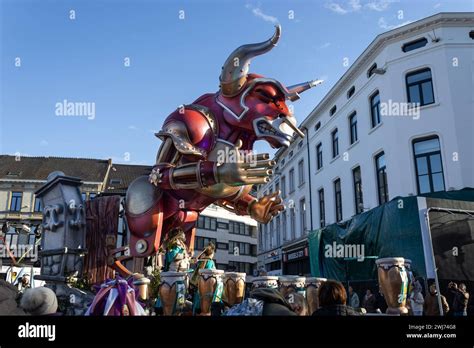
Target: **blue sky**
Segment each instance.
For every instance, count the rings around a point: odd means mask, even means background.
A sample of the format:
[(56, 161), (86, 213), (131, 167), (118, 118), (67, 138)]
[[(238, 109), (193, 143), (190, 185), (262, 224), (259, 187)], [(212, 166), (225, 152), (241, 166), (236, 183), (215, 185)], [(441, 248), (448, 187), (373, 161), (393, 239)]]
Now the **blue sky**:
[[(0, 154), (100, 158), (112, 158), (116, 163), (153, 164), (159, 142), (152, 133), (159, 130), (165, 117), (182, 103), (190, 103), (203, 94), (217, 91), (220, 68), (230, 52), (241, 44), (262, 41), (271, 36), (274, 22), (280, 22), (283, 30), (281, 41), (274, 50), (253, 60), (250, 71), (277, 79), (288, 85), (316, 78), (325, 79), (324, 84), (307, 92), (293, 105), (296, 116), (301, 122), (347, 69), (342, 62), (346, 56), (351, 64), (377, 35), (395, 27), (439, 12), (474, 11), (473, 1), (467, 0), (279, 0), (275, 1), (223, 0), (204, 1), (99, 0), (65, 1), (0, 0), (1, 45), (0, 110)], [(95, 103), (95, 118), (79, 117), (60, 117), (55, 114), (56, 103), (64, 101)], [(270, 147), (259, 141), (257, 150), (266, 152)], [(127, 57), (131, 66), (123, 66)], [(71, 19), (71, 9), (76, 19)]]

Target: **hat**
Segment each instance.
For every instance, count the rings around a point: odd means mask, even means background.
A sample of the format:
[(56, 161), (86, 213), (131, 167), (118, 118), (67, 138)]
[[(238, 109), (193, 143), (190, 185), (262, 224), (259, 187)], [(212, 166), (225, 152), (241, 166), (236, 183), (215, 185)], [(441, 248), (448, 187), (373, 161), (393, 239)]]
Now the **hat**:
[(58, 307), (58, 303), (56, 295), (51, 289), (44, 287), (39, 287), (26, 290), (21, 299), (20, 306), (27, 312), (32, 315), (45, 315), (52, 314), (56, 313)]

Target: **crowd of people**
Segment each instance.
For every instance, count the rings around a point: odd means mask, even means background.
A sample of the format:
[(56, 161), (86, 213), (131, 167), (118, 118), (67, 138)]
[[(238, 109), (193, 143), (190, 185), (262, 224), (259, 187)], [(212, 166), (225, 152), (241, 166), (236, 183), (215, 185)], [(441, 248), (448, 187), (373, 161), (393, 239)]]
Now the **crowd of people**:
[[(361, 299), (352, 286), (348, 286), (347, 292), (342, 283), (330, 279), (321, 285), (318, 292), (319, 308), (311, 314), (304, 295), (297, 292), (291, 292), (284, 297), (278, 289), (261, 288), (251, 291), (249, 296), (244, 302), (229, 309), (224, 308), (223, 304), (213, 306), (212, 315), (226, 315), (303, 316), (354, 316), (366, 314), (386, 313), (387, 305), (380, 289), (374, 294), (371, 289), (367, 289)], [(51, 289), (44, 287), (30, 288), (26, 279), (15, 286), (4, 280), (0, 280), (0, 313), (4, 315), (55, 315), (58, 308), (58, 302), (55, 294)], [(440, 309), (436, 287), (433, 282), (424, 296), (421, 284), (417, 279), (412, 286), (407, 296), (407, 307), (411, 316), (440, 316)], [(439, 295), (443, 315), (466, 316), (470, 298), (465, 283), (449, 282), (447, 289), (448, 298), (443, 295)]]
[[(320, 315), (330, 313), (337, 315), (358, 315), (362, 313), (385, 313), (387, 306), (383, 294), (379, 289), (375, 295), (370, 288), (366, 290), (361, 302), (359, 295), (354, 290), (352, 286), (348, 286), (348, 292), (347, 299), (345, 290), (341, 283), (334, 281), (329, 281), (324, 283), (320, 290), (320, 304), (322, 308), (312, 315)], [(409, 315), (418, 316), (439, 316), (441, 312), (438, 300), (438, 293), (434, 282), (429, 286), (426, 295), (423, 295), (421, 283), (417, 280), (413, 284), (412, 288), (407, 297), (407, 306), (409, 311)], [(467, 316), (467, 311), (470, 297), (465, 284), (450, 282), (446, 291), (450, 294), (450, 300), (448, 301), (445, 295), (439, 295), (443, 315), (462, 316)], [(332, 303), (325, 302), (327, 298), (332, 299)], [(330, 296), (326, 295), (329, 291)]]
[[(247, 300), (223, 313), (223, 315), (288, 315), (292, 316), (299, 315), (326, 316), (357, 316), (367, 314), (376, 314), (385, 313), (387, 306), (383, 294), (380, 290), (374, 294), (371, 289), (366, 289), (361, 301), (357, 293), (350, 285), (347, 292), (342, 283), (329, 279), (320, 286), (318, 294), (319, 307), (314, 313), (310, 313), (305, 297), (298, 293), (290, 293), (284, 298), (277, 289), (258, 289), (251, 291)], [(424, 315), (429, 316), (440, 316), (440, 311), (436, 287), (434, 283), (430, 285), (427, 293), (424, 297), (420, 281), (416, 281), (408, 295), (406, 303), (409, 311), (409, 315), (418, 316)], [(452, 295), (449, 303), (445, 296), (440, 295), (443, 315), (466, 316), (469, 299), (469, 295), (465, 284), (450, 282), (447, 290)], [(219, 313), (214, 312), (214, 315), (222, 315)], [(260, 312), (254, 308), (260, 308)]]
[[(41, 287), (31, 288), (24, 282), (18, 286), (13, 285), (5, 280), (0, 279), (0, 315), (56, 315), (58, 308), (58, 301), (54, 291), (46, 287)], [(22, 291), (18, 290), (20, 285)]]

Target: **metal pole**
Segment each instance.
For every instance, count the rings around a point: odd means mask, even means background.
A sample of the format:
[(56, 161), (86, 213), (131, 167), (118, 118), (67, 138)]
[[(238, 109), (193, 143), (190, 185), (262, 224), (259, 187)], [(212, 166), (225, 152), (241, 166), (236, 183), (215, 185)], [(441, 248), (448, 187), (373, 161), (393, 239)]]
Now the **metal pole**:
[(435, 282), (437, 291), (437, 296), (440, 315), (441, 316), (445, 315), (442, 306), (441, 297), (441, 293), (438, 279), (437, 270), (434, 253), (433, 245), (431, 235), (431, 230), (430, 226), (429, 213), (431, 209), (432, 208), (427, 208), (426, 212), (425, 213), (425, 217), (427, 225), (429, 242), (431, 250), (431, 254), (432, 260), (434, 267)]

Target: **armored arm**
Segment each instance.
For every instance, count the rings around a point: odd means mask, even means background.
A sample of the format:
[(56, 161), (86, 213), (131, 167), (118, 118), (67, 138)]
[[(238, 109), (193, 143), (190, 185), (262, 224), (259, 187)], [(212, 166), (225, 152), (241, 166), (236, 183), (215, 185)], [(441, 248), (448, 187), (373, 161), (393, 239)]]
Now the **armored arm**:
[(195, 189), (209, 186), (216, 183), (214, 171), (215, 163), (211, 161), (196, 159), (196, 161), (179, 165), (182, 155), (175, 147), (172, 138), (166, 137), (158, 151), (156, 163), (150, 175), (150, 182), (164, 189)]
[[(240, 186), (248, 184), (255, 184), (267, 182), (272, 171), (270, 168), (274, 165), (274, 161), (268, 160), (268, 154), (256, 155), (253, 162), (236, 157), (235, 161), (220, 163), (208, 160), (208, 156), (214, 147), (217, 136), (217, 130), (216, 125), (205, 108), (195, 105), (188, 105), (181, 111), (172, 113), (165, 122), (162, 130), (155, 135), (163, 141), (157, 155), (156, 163), (150, 175), (150, 182), (164, 189), (198, 189), (222, 183), (234, 186)], [(239, 153), (241, 142), (236, 145), (235, 152)]]

